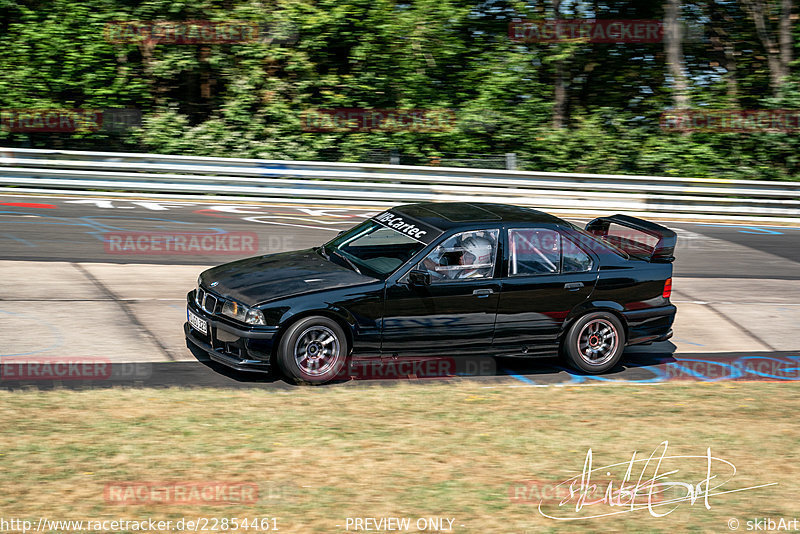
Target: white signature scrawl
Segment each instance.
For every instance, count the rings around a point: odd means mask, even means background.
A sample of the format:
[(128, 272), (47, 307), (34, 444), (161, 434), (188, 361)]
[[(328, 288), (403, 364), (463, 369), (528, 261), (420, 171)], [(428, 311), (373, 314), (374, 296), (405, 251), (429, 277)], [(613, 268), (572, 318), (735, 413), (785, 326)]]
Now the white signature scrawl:
[[(588, 449), (582, 472), (560, 483), (555, 487), (568, 486), (568, 495), (559, 502), (545, 504), (543, 498), (539, 503), (538, 510), (543, 516), (556, 520), (581, 520), (603, 517), (647, 509), (653, 517), (662, 517), (671, 513), (683, 503), (688, 502), (691, 506), (701, 502), (707, 509), (711, 509), (711, 498), (719, 495), (745, 491), (776, 485), (771, 483), (741, 488), (724, 490), (720, 489), (736, 475), (736, 468), (732, 462), (713, 456), (709, 447), (704, 455), (685, 455), (667, 456), (668, 441), (664, 441), (647, 457), (637, 458), (637, 451), (633, 453), (629, 461), (594, 467), (592, 450)], [(680, 466), (686, 467), (704, 461), (705, 467), (703, 475), (682, 475)], [(619, 480), (610, 480), (613, 471), (620, 471), (627, 466), (624, 476)], [(603, 479), (599, 484), (592, 480)], [(720, 474), (714, 473), (722, 470), (727, 472)]]

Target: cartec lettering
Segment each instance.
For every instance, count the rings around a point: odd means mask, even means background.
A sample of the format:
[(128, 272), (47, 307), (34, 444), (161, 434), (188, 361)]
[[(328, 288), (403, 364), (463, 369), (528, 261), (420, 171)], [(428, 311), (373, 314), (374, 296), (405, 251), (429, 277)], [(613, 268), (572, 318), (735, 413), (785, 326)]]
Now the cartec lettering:
[(388, 227), (405, 234), (415, 239), (422, 240), (427, 233), (427, 231), (422, 230), (412, 223), (407, 222), (401, 217), (389, 212), (386, 212), (375, 217), (375, 220), (383, 224)]

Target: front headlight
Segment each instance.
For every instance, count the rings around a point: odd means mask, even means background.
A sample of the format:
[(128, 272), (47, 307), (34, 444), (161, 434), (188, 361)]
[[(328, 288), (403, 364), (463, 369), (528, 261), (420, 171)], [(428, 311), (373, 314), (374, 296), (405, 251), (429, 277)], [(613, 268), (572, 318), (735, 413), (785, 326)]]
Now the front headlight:
[(224, 315), (245, 323), (255, 325), (267, 325), (263, 314), (260, 310), (249, 308), (235, 301), (227, 300), (224, 304), (221, 313)]
[(200, 283), (200, 277), (198, 276), (196, 289), (195, 290), (195, 302), (198, 307), (202, 308), (202, 305), (200, 297), (201, 288)]

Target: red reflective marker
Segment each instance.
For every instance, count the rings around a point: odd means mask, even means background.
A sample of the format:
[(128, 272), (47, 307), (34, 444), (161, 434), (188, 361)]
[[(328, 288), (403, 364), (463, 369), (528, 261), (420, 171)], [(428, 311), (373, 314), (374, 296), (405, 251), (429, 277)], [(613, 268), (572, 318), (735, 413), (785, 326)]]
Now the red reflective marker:
[(56, 209), (57, 206), (50, 204), (29, 203), (13, 202), (2, 202), (0, 205), (18, 207), (34, 208), (49, 209)]

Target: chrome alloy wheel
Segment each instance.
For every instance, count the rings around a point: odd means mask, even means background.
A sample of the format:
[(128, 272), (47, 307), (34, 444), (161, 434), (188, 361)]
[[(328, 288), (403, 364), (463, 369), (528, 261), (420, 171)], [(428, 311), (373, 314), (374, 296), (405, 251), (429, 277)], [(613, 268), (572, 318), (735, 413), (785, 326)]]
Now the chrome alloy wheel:
[(304, 330), (298, 337), (295, 343), (293, 352), (297, 365), (302, 372), (310, 376), (319, 376), (325, 374), (336, 364), (340, 354), (340, 343), (335, 333), (328, 327), (321, 325), (314, 325)]
[(577, 346), (578, 352), (583, 361), (590, 365), (597, 366), (607, 363), (613, 356), (618, 348), (619, 338), (617, 329), (612, 322), (602, 318), (598, 318), (590, 321), (583, 326), (577, 338)]

